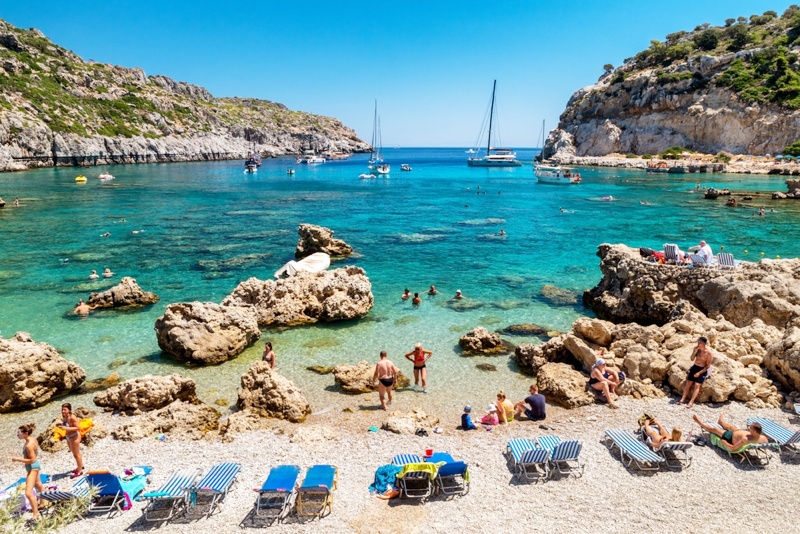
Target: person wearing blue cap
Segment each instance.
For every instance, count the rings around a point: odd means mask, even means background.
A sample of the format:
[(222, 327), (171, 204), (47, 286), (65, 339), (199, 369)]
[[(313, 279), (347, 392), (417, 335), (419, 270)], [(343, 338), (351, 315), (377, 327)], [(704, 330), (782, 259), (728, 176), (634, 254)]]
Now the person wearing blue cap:
[(589, 386), (593, 389), (602, 393), (605, 401), (613, 408), (619, 408), (614, 401), (616, 396), (616, 388), (619, 383), (619, 378), (617, 374), (609, 371), (606, 367), (606, 361), (602, 358), (598, 358), (594, 364), (590, 375)]
[(462, 425), (462, 430), (472, 430), (477, 429), (476, 425), (472, 422), (471, 417), (471, 407), (468, 405), (464, 407), (464, 412), (461, 417)]

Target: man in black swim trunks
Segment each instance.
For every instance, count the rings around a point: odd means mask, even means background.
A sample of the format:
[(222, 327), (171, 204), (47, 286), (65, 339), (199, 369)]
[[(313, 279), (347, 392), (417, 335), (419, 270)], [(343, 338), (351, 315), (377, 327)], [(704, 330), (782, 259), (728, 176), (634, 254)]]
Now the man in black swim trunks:
[(399, 369), (388, 359), (386, 351), (381, 351), (380, 356), (380, 360), (376, 365), (373, 377), (373, 383), (377, 382), (382, 409), (387, 411), (387, 403), (385, 397), (388, 397), (388, 404), (392, 404), (392, 388), (396, 382)]
[(721, 428), (714, 427), (703, 423), (695, 414), (693, 418), (701, 427), (704, 430), (719, 437), (722, 445), (730, 451), (735, 451), (748, 444), (765, 443), (769, 441), (762, 433), (762, 426), (758, 423), (751, 423), (747, 430), (740, 429), (735, 426), (728, 423), (724, 420), (721, 414), (717, 422)]
[(699, 393), (702, 383), (708, 378), (710, 369), (713, 361), (713, 355), (707, 346), (708, 340), (704, 335), (698, 339), (697, 344), (692, 353), (691, 358), (693, 364), (688, 371), (687, 378), (681, 399), (678, 404), (683, 404), (691, 390), (691, 398), (686, 408), (692, 408)]

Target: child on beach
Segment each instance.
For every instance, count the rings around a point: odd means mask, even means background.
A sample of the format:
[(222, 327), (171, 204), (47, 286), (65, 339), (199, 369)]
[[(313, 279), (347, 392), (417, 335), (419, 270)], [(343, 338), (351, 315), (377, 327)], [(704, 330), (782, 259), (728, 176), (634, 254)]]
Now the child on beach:
[(472, 430), (477, 429), (476, 425), (472, 422), (471, 417), (471, 407), (468, 405), (464, 407), (464, 412), (461, 416), (462, 430)]
[(491, 426), (499, 424), (499, 420), (497, 412), (497, 408), (491, 404), (487, 406), (487, 414), (481, 418), (481, 424)]

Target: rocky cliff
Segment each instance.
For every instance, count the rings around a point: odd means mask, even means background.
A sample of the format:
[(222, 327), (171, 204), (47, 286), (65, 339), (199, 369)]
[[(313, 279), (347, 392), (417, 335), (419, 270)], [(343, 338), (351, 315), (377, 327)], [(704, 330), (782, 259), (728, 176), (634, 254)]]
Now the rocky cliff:
[(238, 98), (215, 98), (204, 88), (158, 75), (149, 77), (139, 68), (132, 69), (84, 60), (68, 50), (54, 44), (36, 29), (22, 30), (0, 20), (0, 172), (40, 166), (226, 159), (244, 157), (254, 150), (265, 156), (300, 153), (305, 150), (345, 152), (368, 151), (369, 145), (358, 138), (354, 131), (335, 119), (287, 109), (281, 104), (262, 100)]
[(549, 134), (543, 155), (564, 161), (576, 156), (601, 156), (613, 153), (657, 154), (673, 146), (714, 154), (724, 151), (737, 154), (777, 154), (800, 137), (800, 66), (797, 61), (800, 50), (800, 8), (792, 5), (781, 17), (772, 11), (746, 18), (728, 19), (723, 27), (699, 26), (690, 32), (682, 31), (668, 35), (665, 42), (652, 41), (651, 46), (615, 69), (609, 64), (596, 84), (580, 89), (572, 95), (556, 129)]

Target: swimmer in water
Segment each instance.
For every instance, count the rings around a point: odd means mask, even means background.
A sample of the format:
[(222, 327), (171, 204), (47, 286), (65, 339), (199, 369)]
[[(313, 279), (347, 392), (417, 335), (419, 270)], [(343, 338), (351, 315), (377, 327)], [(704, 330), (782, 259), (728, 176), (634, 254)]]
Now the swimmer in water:
[(500, 236), (505, 236), (506, 234), (505, 230), (503, 229), (501, 229), (499, 233)]
[(105, 232), (105, 233), (100, 235), (100, 237), (110, 237), (110, 232)]
[(114, 274), (110, 269), (106, 267), (104, 270), (103, 275), (103, 277), (108, 278), (112, 277)]
[(95, 280), (99, 278), (99, 276), (96, 271), (97, 270), (92, 270), (91, 273), (88, 278), (92, 280)]

